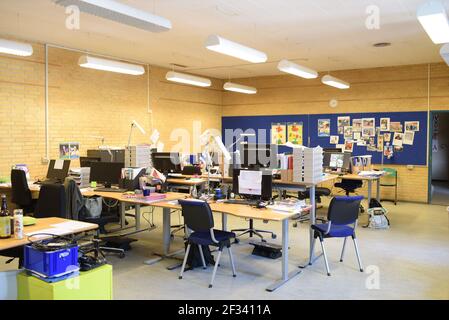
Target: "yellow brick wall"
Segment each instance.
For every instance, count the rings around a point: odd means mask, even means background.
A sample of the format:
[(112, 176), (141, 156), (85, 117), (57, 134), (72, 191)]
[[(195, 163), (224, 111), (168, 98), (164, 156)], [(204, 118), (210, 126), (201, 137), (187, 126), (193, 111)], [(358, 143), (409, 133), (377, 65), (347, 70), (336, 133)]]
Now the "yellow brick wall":
[[(119, 146), (126, 146), (132, 120), (137, 120), (147, 132), (146, 137), (135, 129), (131, 143), (149, 143), (152, 123), (161, 133), (161, 141), (165, 144), (166, 150), (178, 143), (169, 139), (173, 129), (184, 128), (191, 133), (194, 121), (201, 123), (202, 130), (209, 128), (221, 129), (222, 97), (220, 80), (213, 80), (213, 88), (199, 88), (171, 83), (165, 80), (166, 69), (150, 66), (149, 79), (148, 72), (142, 76), (131, 76), (82, 68), (77, 65), (81, 53), (50, 47), (49, 52), (49, 113), (50, 159), (59, 157), (59, 142), (79, 142), (82, 156), (90, 148), (96, 148), (101, 144), (101, 140), (91, 136), (104, 136), (106, 145)], [(25, 58), (0, 55), (0, 126), (4, 128), (4, 133), (0, 137), (0, 176), (8, 176), (12, 163), (26, 163), (30, 168), (32, 177), (40, 177), (45, 174), (47, 166), (41, 163), (41, 159), (45, 154), (45, 99), (44, 85), (45, 81), (45, 63), (44, 46), (35, 44), (33, 57)], [(72, 166), (78, 166), (79, 162), (75, 160)], [(148, 107), (148, 97), (151, 103)]]

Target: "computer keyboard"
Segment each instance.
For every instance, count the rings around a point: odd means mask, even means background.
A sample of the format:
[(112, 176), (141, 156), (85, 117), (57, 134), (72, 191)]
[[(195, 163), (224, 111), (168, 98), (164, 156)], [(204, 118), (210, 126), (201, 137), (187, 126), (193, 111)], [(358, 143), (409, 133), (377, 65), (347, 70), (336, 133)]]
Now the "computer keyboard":
[(249, 205), (257, 205), (259, 201), (251, 200), (247, 200), (233, 199), (229, 199), (224, 201), (225, 204), (232, 204)]
[(98, 188), (93, 191), (100, 192), (107, 192), (124, 193), (128, 191), (129, 190), (124, 189), (112, 188)]
[(49, 180), (38, 181), (34, 182), (35, 185), (39, 185), (56, 184), (61, 184), (62, 182), (58, 180), (51, 180), (47, 179)]

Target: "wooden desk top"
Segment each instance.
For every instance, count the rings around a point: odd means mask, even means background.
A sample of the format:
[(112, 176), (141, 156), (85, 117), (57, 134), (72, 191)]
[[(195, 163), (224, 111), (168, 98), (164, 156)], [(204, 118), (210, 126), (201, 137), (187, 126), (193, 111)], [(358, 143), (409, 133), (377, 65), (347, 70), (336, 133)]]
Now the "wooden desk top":
[(340, 176), (336, 175), (337, 178), (352, 180), (369, 180), (373, 181), (377, 180), (381, 178), (381, 176), (376, 177), (374, 176), (361, 176), (357, 174), (347, 174)]
[[(176, 177), (174, 178), (168, 178), (166, 181), (171, 184), (181, 185), (192, 186), (198, 186), (203, 184), (207, 182), (207, 180), (202, 179), (200, 180), (193, 177)], [(195, 179), (193, 180), (185, 180), (187, 179)]]
[(133, 204), (149, 205), (153, 205), (154, 203), (166, 201), (170, 201), (188, 198), (190, 195), (183, 193), (179, 193), (169, 192), (165, 194), (167, 198), (156, 200), (148, 200), (144, 198), (136, 197), (128, 197), (122, 193), (108, 192), (99, 192), (91, 190), (82, 191), (83, 196), (88, 196), (86, 197), (95, 196), (99, 196), (110, 199), (116, 200), (122, 202)]
[[(212, 211), (216, 212), (229, 214), (241, 218), (270, 221), (282, 221), (296, 215), (295, 213), (283, 212), (275, 211), (271, 209), (266, 208), (262, 209), (255, 208), (247, 205), (237, 204), (228, 204), (221, 202), (209, 202)], [(179, 209), (182, 207), (177, 204), (173, 204), (168, 201), (158, 202), (159, 203), (152, 204), (152, 206), (162, 208)], [(311, 209), (307, 207), (304, 211), (305, 212)]]
[[(51, 225), (66, 222), (73, 221), (68, 219), (56, 218), (42, 218), (37, 220), (36, 224), (31, 226), (25, 226), (24, 229), (24, 239), (19, 240), (14, 238), (4, 239), (0, 239), (0, 250), (9, 249), (22, 246), (30, 243), (27, 236), (25, 234), (28, 233), (47, 229), (52, 228)], [(75, 230), (67, 230), (67, 233), (61, 235), (67, 235), (94, 230), (98, 228), (98, 225), (89, 223), (84, 223), (86, 227), (82, 227)], [(51, 236), (38, 238), (39, 240), (51, 238)]]

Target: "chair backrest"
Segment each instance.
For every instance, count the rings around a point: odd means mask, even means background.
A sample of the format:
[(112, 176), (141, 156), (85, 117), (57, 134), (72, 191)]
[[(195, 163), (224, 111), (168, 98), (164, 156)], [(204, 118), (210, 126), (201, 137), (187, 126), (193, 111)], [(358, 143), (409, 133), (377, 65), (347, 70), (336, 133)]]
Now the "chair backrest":
[(337, 225), (348, 225), (356, 222), (360, 211), (360, 203), (364, 196), (347, 196), (345, 197), (334, 197), (331, 202), (329, 206), (328, 215), (328, 219), (332, 224)]
[(32, 204), (32, 196), (28, 184), (25, 171), (18, 169), (13, 169), (11, 172), (11, 176), (12, 198), (12, 202), (19, 206), (28, 206)]
[(345, 178), (341, 179), (342, 188), (346, 190), (350, 190), (352, 191), (363, 186), (363, 182), (362, 180), (344, 179)]
[(208, 203), (201, 200), (190, 199), (188, 200), (178, 200), (182, 208), (182, 213), (184, 217), (184, 222), (187, 226), (191, 230), (199, 232), (203, 232), (208, 231), (214, 227), (214, 221), (212, 211)]
[(60, 184), (43, 184), (40, 190), (39, 197), (34, 215), (37, 218), (57, 217), (66, 218), (66, 195), (64, 185)]

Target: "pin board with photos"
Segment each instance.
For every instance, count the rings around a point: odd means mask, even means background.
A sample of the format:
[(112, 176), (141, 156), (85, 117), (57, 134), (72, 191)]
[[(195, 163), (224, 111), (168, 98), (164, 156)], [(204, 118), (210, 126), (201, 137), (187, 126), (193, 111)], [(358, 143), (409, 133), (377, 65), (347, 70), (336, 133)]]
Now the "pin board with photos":
[[(270, 143), (272, 125), (281, 124), (285, 126), (286, 142), (290, 139), (288, 130), (292, 124), (299, 124), (295, 128), (299, 129), (296, 141), (301, 141), (306, 146), (314, 147), (319, 145), (324, 148), (334, 148), (341, 145), (352, 151), (353, 155), (372, 155), (373, 163), (381, 164), (383, 151), (389, 140), (388, 157), (384, 156), (384, 164), (421, 165), (427, 165), (427, 112), (386, 112), (384, 113), (354, 113), (307, 115), (246, 116), (236, 117), (222, 117), (222, 124), (223, 138), (227, 129), (236, 130), (240, 129), (244, 131), (251, 129), (255, 130), (256, 136), (251, 142)], [(279, 152), (291, 152), (291, 148), (280, 145)], [(262, 130), (259, 135), (258, 129), (264, 129), (268, 137), (263, 137)], [(350, 143), (350, 136), (361, 143)], [(366, 139), (362, 139), (365, 135)]]

